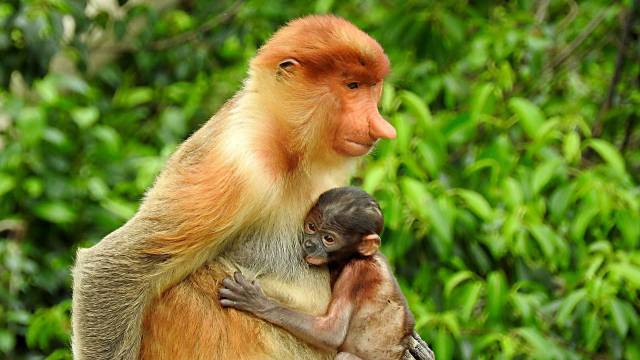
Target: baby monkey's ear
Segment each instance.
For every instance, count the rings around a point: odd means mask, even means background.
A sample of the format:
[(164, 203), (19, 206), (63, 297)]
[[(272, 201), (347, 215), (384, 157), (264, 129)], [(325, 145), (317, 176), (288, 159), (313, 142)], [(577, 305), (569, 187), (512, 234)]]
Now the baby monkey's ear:
[(371, 234), (363, 236), (358, 247), (359, 253), (364, 256), (370, 256), (374, 254), (378, 249), (380, 245), (381, 240), (378, 234)]

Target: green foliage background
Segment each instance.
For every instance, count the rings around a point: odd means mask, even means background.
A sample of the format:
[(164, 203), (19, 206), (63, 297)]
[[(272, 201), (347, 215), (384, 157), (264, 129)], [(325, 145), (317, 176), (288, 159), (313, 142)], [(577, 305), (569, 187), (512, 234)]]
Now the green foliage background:
[[(640, 359), (640, 171), (640, 72), (639, 21), (625, 29), (633, 1), (586, 0), (460, 1), (413, 0), (405, 1), (205, 1), (92, 1), (90, 6), (79, 0), (8, 0), (0, 3), (0, 357), (12, 359), (69, 359), (70, 269), (76, 247), (89, 247), (133, 215), (143, 193), (174, 148), (221, 106), (241, 85), (250, 58), (270, 34), (289, 19), (311, 13), (334, 12), (354, 22), (382, 42), (394, 67), (385, 88), (381, 109), (399, 131), (397, 140), (383, 142), (363, 163), (354, 182), (377, 196), (385, 212), (384, 251), (393, 263), (417, 320), (418, 331), (431, 343), (439, 358)], [(619, 81), (611, 85), (622, 48)], [(612, 88), (611, 105), (606, 100)]]

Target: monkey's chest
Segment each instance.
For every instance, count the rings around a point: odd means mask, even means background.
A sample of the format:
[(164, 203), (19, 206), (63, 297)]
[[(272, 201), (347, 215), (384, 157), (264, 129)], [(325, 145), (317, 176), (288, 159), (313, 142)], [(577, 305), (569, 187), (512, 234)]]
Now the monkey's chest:
[(292, 308), (312, 314), (321, 314), (325, 312), (331, 297), (329, 277), (328, 271), (322, 267), (311, 267), (304, 261), (300, 235), (297, 231), (283, 229), (277, 230), (261, 228), (250, 228), (231, 241), (231, 245), (219, 256), (210, 260), (210, 263), (217, 263), (225, 266), (228, 275), (235, 271), (240, 271), (248, 278), (258, 280), (267, 295)]

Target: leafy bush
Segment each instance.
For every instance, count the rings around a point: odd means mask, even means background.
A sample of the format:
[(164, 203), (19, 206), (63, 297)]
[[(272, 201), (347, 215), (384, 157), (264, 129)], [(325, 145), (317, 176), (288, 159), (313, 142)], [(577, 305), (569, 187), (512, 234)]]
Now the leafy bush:
[(69, 359), (70, 269), (76, 247), (90, 246), (132, 216), (142, 195), (174, 148), (239, 88), (249, 59), (270, 34), (289, 19), (313, 12), (332, 12), (350, 19), (381, 41), (394, 65), (380, 107), (399, 132), (396, 140), (383, 142), (362, 165), (354, 182), (379, 198), (387, 220), (382, 247), (394, 266), (417, 319), (418, 330), (433, 346), (439, 358), (640, 358), (640, 243), (640, 135), (637, 125), (640, 114), (638, 22), (625, 27), (632, 12), (632, 1), (519, 1), (515, 2), (414, 0), (406, 2), (260, 1), (121, 2), (121, 6), (96, 1), (87, 7), (78, 0), (7, 1), (0, 6), (0, 246), (0, 352), (11, 358)]

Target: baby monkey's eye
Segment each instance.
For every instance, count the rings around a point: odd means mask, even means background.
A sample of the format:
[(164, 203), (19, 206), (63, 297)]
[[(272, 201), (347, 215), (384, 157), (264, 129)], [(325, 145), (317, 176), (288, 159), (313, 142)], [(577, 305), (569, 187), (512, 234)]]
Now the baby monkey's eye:
[(310, 222), (306, 224), (306, 229), (308, 233), (315, 233), (317, 229), (315, 225), (311, 222)]
[(330, 245), (334, 243), (335, 241), (335, 240), (332, 236), (328, 235), (324, 235), (323, 237), (323, 241), (326, 245)]

